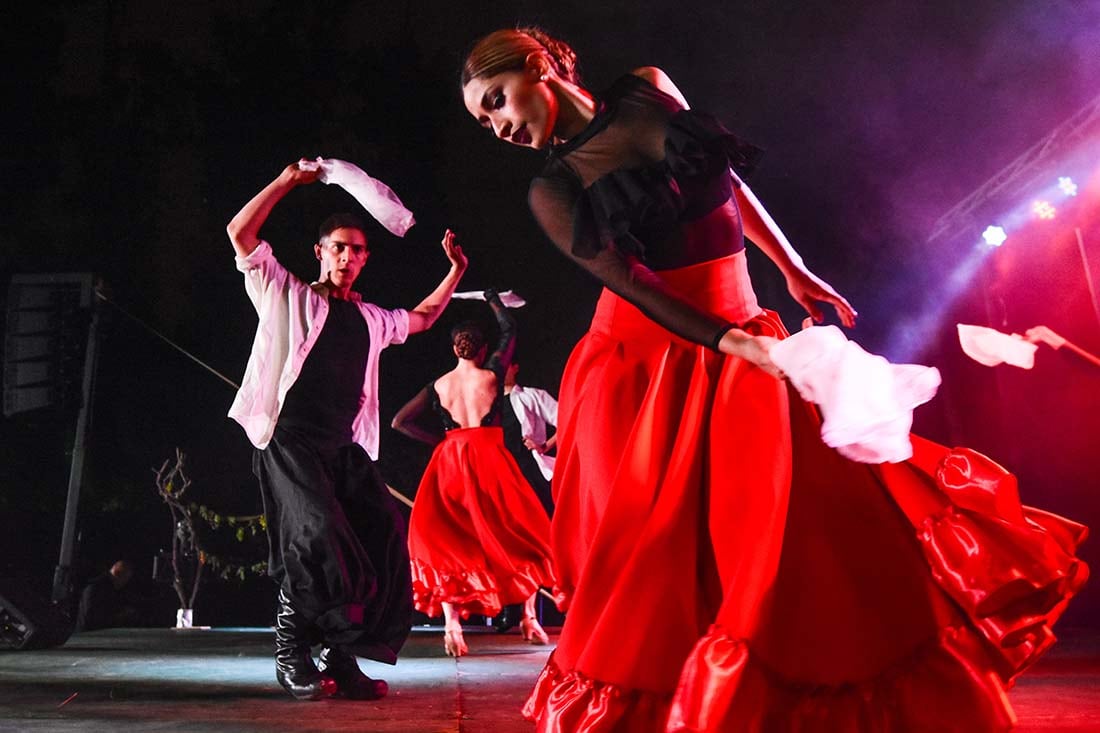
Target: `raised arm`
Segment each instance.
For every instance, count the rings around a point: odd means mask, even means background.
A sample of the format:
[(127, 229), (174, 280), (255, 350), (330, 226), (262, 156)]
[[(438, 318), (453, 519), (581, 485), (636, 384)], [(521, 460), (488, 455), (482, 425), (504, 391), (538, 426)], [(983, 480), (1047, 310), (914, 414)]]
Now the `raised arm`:
[(442, 241), (443, 250), (451, 264), (451, 268), (436, 288), (418, 305), (409, 312), (409, 334), (424, 331), (431, 327), (441, 315), (449, 302), (468, 265), (468, 261), (460, 246), (455, 240), (455, 235), (448, 228)]
[(785, 277), (789, 291), (794, 299), (809, 313), (815, 322), (821, 322), (824, 317), (818, 302), (830, 303), (835, 309), (843, 325), (850, 328), (854, 326), (858, 314), (850, 304), (828, 284), (809, 271), (781, 230), (749, 188), (743, 184), (734, 190), (742, 216), (745, 235), (765, 253), (777, 266)]
[(423, 389), (418, 393), (397, 412), (391, 423), (391, 427), (406, 436), (433, 446), (441, 442), (442, 436), (423, 427), (420, 422), (424, 415), (431, 410), (430, 386)]
[[(825, 302), (834, 306), (841, 321), (847, 327), (854, 327), (857, 314), (850, 304), (829, 285), (809, 271), (782, 231), (750, 189), (739, 181), (740, 185), (733, 188), (742, 216), (745, 235), (773, 261), (784, 275), (791, 295), (811, 315), (815, 322), (820, 322), (824, 319), (817, 302)], [(661, 69), (654, 67), (642, 67), (631, 72), (655, 86), (678, 101), (685, 109), (689, 108), (686, 100), (674, 83)]]
[(251, 199), (233, 218), (227, 226), (227, 232), (234, 248), (239, 256), (246, 257), (254, 251), (260, 242), (259, 231), (276, 204), (291, 190), (299, 185), (312, 183), (317, 180), (320, 170), (301, 170), (297, 162), (289, 165), (270, 183)]
[(499, 379), (503, 381), (504, 373), (513, 359), (516, 338), (515, 333), (515, 319), (501, 301), (498, 293), (493, 288), (485, 291), (486, 300), (493, 312), (498, 324), (500, 334), (496, 348), (488, 358), (482, 367), (496, 372)]

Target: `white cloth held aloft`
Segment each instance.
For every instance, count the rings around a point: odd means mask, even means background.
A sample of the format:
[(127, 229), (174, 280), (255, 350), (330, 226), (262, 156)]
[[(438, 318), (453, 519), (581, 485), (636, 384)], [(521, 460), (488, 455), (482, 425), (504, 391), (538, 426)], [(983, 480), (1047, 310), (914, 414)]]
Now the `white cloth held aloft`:
[(823, 418), (822, 440), (850, 460), (866, 463), (900, 462), (912, 457), (912, 447), (909, 436), (913, 409), (934, 396), (941, 382), (939, 371), (933, 367), (909, 364), (895, 365), (880, 356), (868, 353), (834, 326), (808, 328), (776, 344), (770, 351), (770, 358), (787, 376), (803, 398), (818, 405)]
[[(509, 290), (503, 292), (497, 293), (503, 305), (508, 308), (518, 308), (526, 305), (526, 301), (520, 296), (516, 294), (513, 291)], [(455, 292), (451, 297), (454, 299), (479, 300), (486, 300), (485, 295), (485, 291), (465, 291), (461, 292)]]
[(991, 328), (959, 323), (957, 327), (960, 344), (965, 354), (979, 363), (991, 367), (1004, 363), (1024, 369), (1033, 369), (1037, 346), (1017, 334), (1008, 335)]
[(314, 161), (301, 161), (298, 167), (303, 170), (321, 170), (319, 178), (323, 183), (337, 185), (348, 191), (368, 213), (388, 230), (400, 238), (416, 223), (413, 215), (390, 188), (380, 181), (371, 177), (355, 165), (339, 159), (324, 159), (319, 157)]

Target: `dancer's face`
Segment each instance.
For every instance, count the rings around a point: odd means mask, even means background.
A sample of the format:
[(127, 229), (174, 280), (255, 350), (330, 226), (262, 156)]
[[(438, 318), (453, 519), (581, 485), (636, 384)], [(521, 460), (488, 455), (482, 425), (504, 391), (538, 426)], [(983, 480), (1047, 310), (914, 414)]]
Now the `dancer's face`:
[(333, 230), (315, 245), (315, 251), (321, 263), (321, 281), (330, 281), (334, 287), (341, 289), (350, 288), (359, 275), (369, 256), (369, 251), (366, 238), (363, 232), (355, 228), (342, 227)]
[(522, 70), (508, 71), (493, 76), (472, 79), (463, 89), (464, 102), (468, 111), (480, 124), (499, 138), (514, 145), (539, 149), (545, 147), (552, 138), (559, 109), (558, 100), (548, 83), (540, 80), (540, 70), (533, 64)]

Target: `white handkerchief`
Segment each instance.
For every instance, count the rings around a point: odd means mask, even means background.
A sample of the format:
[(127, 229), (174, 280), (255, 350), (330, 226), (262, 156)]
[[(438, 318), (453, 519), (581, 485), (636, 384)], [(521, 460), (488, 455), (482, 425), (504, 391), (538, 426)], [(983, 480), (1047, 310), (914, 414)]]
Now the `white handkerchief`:
[(405, 207), (395, 193), (385, 184), (370, 176), (353, 164), (339, 159), (324, 159), (319, 157), (314, 161), (299, 162), (299, 167), (303, 170), (321, 170), (320, 180), (325, 183), (337, 185), (345, 189), (368, 213), (388, 230), (400, 238), (416, 223), (412, 213)]
[[(509, 290), (498, 293), (501, 301), (504, 306), (510, 308), (518, 308), (526, 305), (526, 301), (520, 296), (516, 294), (513, 291)], [(484, 291), (464, 291), (462, 292), (455, 292), (451, 297), (455, 299), (480, 300), (486, 300)]]
[(965, 324), (957, 324), (960, 345), (967, 356), (986, 366), (994, 366), (1003, 363), (1025, 369), (1033, 368), (1037, 345), (1027, 341), (1017, 334), (1008, 335), (991, 328)]
[(771, 360), (784, 372), (803, 398), (818, 405), (823, 418), (822, 441), (851, 460), (867, 463), (900, 462), (912, 457), (912, 447), (909, 437), (913, 409), (934, 397), (940, 383), (940, 374), (935, 368), (909, 364), (895, 365), (880, 356), (868, 353), (834, 326), (807, 328), (776, 344), (770, 352)]

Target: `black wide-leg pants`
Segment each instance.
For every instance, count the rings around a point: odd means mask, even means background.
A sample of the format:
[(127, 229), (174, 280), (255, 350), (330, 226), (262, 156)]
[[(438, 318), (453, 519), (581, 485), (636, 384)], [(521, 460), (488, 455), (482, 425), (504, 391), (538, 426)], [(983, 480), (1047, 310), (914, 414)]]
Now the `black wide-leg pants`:
[(360, 446), (353, 444), (335, 448), (320, 448), (290, 431), (279, 428), (266, 448), (255, 452), (253, 466), (260, 483), (270, 544), (269, 575), (281, 586), (296, 609), (317, 628), (326, 644), (342, 646), (360, 656), (393, 664), (410, 631), (413, 608), (406, 522), (376, 467)]

